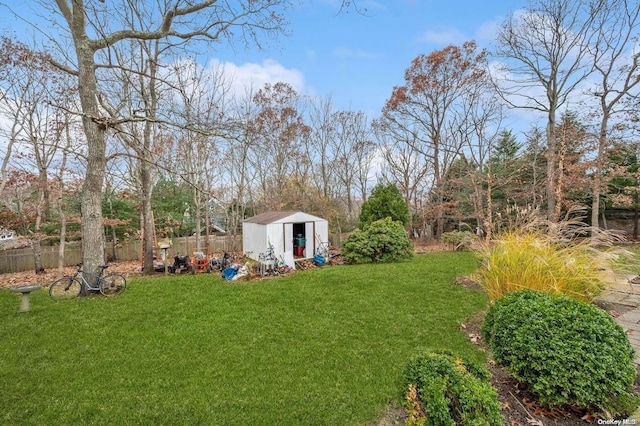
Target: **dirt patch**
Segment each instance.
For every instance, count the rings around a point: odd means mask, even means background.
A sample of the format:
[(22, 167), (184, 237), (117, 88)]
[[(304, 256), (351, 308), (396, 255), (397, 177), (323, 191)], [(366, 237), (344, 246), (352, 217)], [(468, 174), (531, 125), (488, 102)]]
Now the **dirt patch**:
[(390, 407), (380, 418), (373, 423), (370, 424), (370, 426), (395, 426), (404, 425), (407, 414), (404, 408), (400, 407)]
[(453, 283), (460, 286), (471, 289), (482, 289), (482, 287), (475, 281), (470, 279), (470, 278), (463, 276), (459, 276), (455, 278), (454, 277)]
[[(7, 288), (18, 287), (28, 285), (39, 285), (43, 287), (47, 287), (55, 280), (59, 277), (57, 269), (49, 269), (37, 275), (34, 271), (26, 271), (11, 273), (0, 274), (0, 288)], [(141, 272), (141, 261), (119, 261), (110, 263), (108, 268), (104, 273), (117, 272), (126, 276), (139, 275)], [(76, 266), (64, 267), (64, 276), (69, 276), (76, 272)]]
[(616, 318), (635, 308), (636, 307), (628, 305), (602, 300), (596, 300), (592, 303), (607, 311), (612, 317)]

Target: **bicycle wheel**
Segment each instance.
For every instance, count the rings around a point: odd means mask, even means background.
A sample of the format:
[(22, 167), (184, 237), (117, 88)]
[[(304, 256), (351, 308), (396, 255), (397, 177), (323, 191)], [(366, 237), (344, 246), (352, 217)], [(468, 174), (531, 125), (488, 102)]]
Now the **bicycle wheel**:
[(118, 273), (111, 273), (101, 278), (100, 282), (99, 287), (101, 293), (106, 296), (115, 296), (121, 294), (125, 290), (126, 286), (126, 280), (124, 276)]
[(78, 297), (80, 293), (82, 288), (82, 284), (78, 279), (70, 277), (65, 277), (67, 278), (62, 278), (52, 283), (49, 288), (49, 296), (55, 300), (63, 300), (70, 299)]

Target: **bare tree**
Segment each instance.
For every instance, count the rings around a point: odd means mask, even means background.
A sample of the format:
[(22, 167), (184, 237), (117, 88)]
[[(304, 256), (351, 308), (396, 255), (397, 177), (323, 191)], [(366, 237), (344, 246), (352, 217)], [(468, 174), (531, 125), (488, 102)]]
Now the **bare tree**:
[(7, 182), (7, 169), (14, 145), (20, 148), (19, 162), (13, 161), (14, 168), (20, 166), (24, 171), (36, 172), (38, 183), (29, 186), (37, 191), (38, 202), (33, 217), (33, 228), (29, 228), (29, 235), (34, 254), (36, 274), (43, 271), (40, 252), (42, 224), (51, 220), (51, 199), (50, 174), (63, 149), (60, 136), (71, 123), (68, 115), (56, 105), (73, 105), (76, 92), (66, 75), (51, 66), (48, 55), (31, 49), (24, 44), (2, 36), (0, 47), (4, 60), (0, 65), (0, 69), (4, 76), (1, 84), (5, 97), (0, 106), (0, 113), (12, 123), (8, 140), (6, 155), (3, 164), (3, 178), (0, 184), (0, 195)]
[[(72, 56), (57, 62), (58, 66), (77, 77), (84, 129), (87, 140), (87, 168), (82, 195), (83, 260), (87, 270), (96, 269), (104, 260), (103, 218), (101, 208), (101, 195), (105, 175), (107, 131), (118, 123), (135, 119), (127, 115), (116, 118), (108, 116), (101, 107), (99, 100), (104, 84), (108, 84), (100, 70), (118, 65), (111, 62), (113, 57), (108, 54), (111, 48), (126, 40), (165, 40), (174, 44), (174, 49), (183, 49), (186, 44), (199, 42), (212, 43), (225, 41), (258, 42), (261, 35), (281, 33), (284, 23), (281, 12), (288, 4), (288, 0), (258, 0), (249, 2), (233, 3), (214, 0), (191, 2), (165, 0), (155, 3), (153, 8), (143, 1), (87, 2), (80, 0), (56, 0), (53, 17), (63, 17), (63, 27), (68, 28), (74, 51)], [(138, 11), (145, 11), (140, 14), (146, 24), (136, 27), (130, 27), (128, 17)], [(67, 51), (61, 51), (61, 58), (65, 57)]]
[(306, 162), (307, 158), (303, 150), (304, 142), (310, 131), (309, 126), (305, 124), (300, 108), (301, 100), (297, 92), (287, 83), (279, 82), (272, 85), (267, 84), (257, 92), (253, 99), (258, 108), (256, 118), (251, 124), (253, 133), (258, 136), (258, 149), (254, 164), (259, 172), (262, 204), (267, 210), (278, 210), (288, 206), (292, 192), (286, 192), (293, 180), (299, 180), (301, 164)]
[(591, 223), (595, 226), (599, 224), (600, 200), (606, 181), (604, 176), (607, 153), (610, 146), (609, 138), (622, 128), (618, 126), (611, 126), (611, 120), (618, 115), (625, 112), (625, 100), (638, 96), (638, 88), (640, 84), (640, 52), (631, 50), (638, 41), (638, 31), (640, 24), (640, 3), (632, 0), (611, 0), (601, 14), (597, 15), (593, 23), (593, 30), (597, 35), (597, 42), (589, 47), (589, 52), (593, 59), (595, 66), (594, 73), (599, 80), (590, 93), (597, 98), (600, 121), (597, 126), (597, 144), (595, 164), (593, 172)]
[(56, 136), (59, 141), (59, 146), (63, 147), (57, 168), (57, 172), (55, 176), (54, 197), (60, 228), (58, 252), (58, 262), (57, 275), (59, 279), (64, 275), (65, 257), (65, 251), (67, 235), (67, 227), (68, 219), (65, 207), (65, 196), (73, 192), (78, 189), (78, 179), (69, 179), (71, 172), (68, 167), (69, 154), (74, 151), (74, 141), (78, 140), (74, 137), (82, 132), (78, 123), (73, 121), (74, 115), (65, 112), (61, 117), (61, 121)]
[(411, 65), (405, 72), (405, 85), (394, 88), (391, 96), (383, 108), (383, 119), (392, 125), (411, 131), (415, 130), (417, 137), (408, 141), (415, 144), (414, 148), (430, 158), (433, 168), (434, 182), (436, 237), (440, 238), (444, 229), (444, 201), (446, 186), (443, 179), (449, 166), (456, 158), (460, 151), (460, 141), (447, 134), (452, 124), (460, 121), (463, 110), (460, 106), (470, 88), (477, 84), (477, 80), (484, 77), (486, 71), (485, 67), (486, 51), (478, 52), (475, 42), (466, 42), (460, 47), (453, 45), (427, 55), (420, 55), (413, 60)]
[(336, 196), (341, 199), (346, 207), (347, 220), (354, 222), (358, 217), (360, 209), (357, 200), (357, 195), (361, 195), (359, 200), (366, 201), (368, 176), (371, 168), (371, 161), (374, 145), (370, 138), (371, 130), (368, 125), (366, 118), (362, 112), (348, 111), (337, 111), (332, 114), (330, 120), (333, 127), (329, 141), (329, 148), (332, 158), (330, 168), (340, 191)]
[(502, 106), (498, 101), (496, 94), (492, 91), (488, 80), (484, 77), (476, 79), (476, 84), (469, 87), (468, 93), (461, 105), (461, 112), (460, 119), (453, 122), (453, 127), (450, 131), (454, 138), (458, 137), (462, 150), (461, 157), (467, 166), (468, 177), (472, 190), (472, 198), (478, 234), (490, 239), (493, 227), (493, 206), (492, 199), (495, 182), (492, 168), (491, 156), (499, 136), (501, 120), (503, 115)]
[(236, 97), (234, 104), (230, 109), (229, 114), (232, 125), (227, 143), (227, 150), (219, 150), (219, 157), (224, 158), (221, 165), (227, 170), (228, 180), (219, 182), (216, 189), (219, 191), (220, 197), (230, 207), (226, 210), (227, 218), (227, 230), (235, 237), (240, 229), (241, 223), (251, 208), (254, 199), (253, 184), (256, 179), (256, 170), (253, 166), (252, 155), (258, 142), (258, 136), (249, 124), (255, 120), (257, 113), (257, 107), (252, 100), (255, 94), (249, 87), (242, 97)]
[(332, 99), (330, 96), (325, 98), (321, 97), (316, 97), (310, 102), (311, 106), (309, 114), (309, 123), (311, 130), (309, 138), (309, 146), (307, 149), (309, 157), (312, 158), (315, 165), (315, 171), (314, 175), (316, 183), (325, 199), (329, 198), (331, 194), (331, 170), (330, 165), (332, 158), (331, 145), (331, 141), (335, 136), (335, 124), (332, 120), (334, 110), (332, 103)]
[(546, 182), (547, 215), (550, 220), (557, 220), (556, 213), (557, 154), (558, 150), (555, 134), (557, 112), (569, 99), (576, 89), (594, 69), (589, 53), (589, 47), (594, 41), (593, 27), (597, 17), (606, 10), (608, 2), (604, 0), (530, 0), (525, 11), (512, 14), (504, 23), (498, 35), (498, 48), (495, 54), (504, 61), (496, 80), (505, 101), (512, 107), (537, 111), (546, 114), (546, 154), (547, 159)]
[(414, 237), (423, 235), (425, 228), (422, 219), (424, 217), (423, 200), (427, 197), (428, 189), (433, 184), (432, 164), (429, 158), (415, 148), (417, 135), (417, 131), (410, 131), (406, 129), (387, 129), (381, 122), (375, 122), (374, 126), (377, 143), (384, 159), (383, 165), (380, 172), (383, 179), (391, 183), (395, 183), (403, 195), (410, 212), (410, 224)]

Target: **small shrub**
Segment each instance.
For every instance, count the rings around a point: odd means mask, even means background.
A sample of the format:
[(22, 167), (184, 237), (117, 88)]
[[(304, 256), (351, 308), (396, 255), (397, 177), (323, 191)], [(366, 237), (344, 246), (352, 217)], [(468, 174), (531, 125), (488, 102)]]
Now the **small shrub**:
[(487, 370), (479, 365), (467, 362), (449, 353), (424, 352), (412, 357), (405, 368), (405, 377), (408, 390), (405, 397), (408, 412), (407, 425), (486, 425), (491, 426), (504, 424), (496, 391), (488, 382), (490, 375)]
[(539, 403), (552, 408), (569, 404), (581, 407), (606, 410), (613, 415), (629, 414), (629, 407), (637, 406), (636, 398), (629, 392), (636, 376), (633, 362), (634, 352), (622, 328), (606, 312), (595, 306), (563, 296), (526, 290), (510, 293), (496, 301), (490, 308), (483, 323), (483, 335), (496, 361), (518, 380), (527, 385), (539, 399)]
[(469, 231), (450, 231), (442, 234), (442, 240), (444, 243), (451, 244), (454, 251), (468, 250), (471, 246), (473, 242), (477, 239), (476, 235)]
[(405, 230), (400, 222), (392, 221), (391, 218), (385, 218), (374, 222), (362, 229), (357, 229), (353, 232), (349, 236), (342, 246), (342, 253), (348, 263), (362, 263), (391, 262), (411, 258), (413, 254), (413, 247), (412, 243), (407, 236)]

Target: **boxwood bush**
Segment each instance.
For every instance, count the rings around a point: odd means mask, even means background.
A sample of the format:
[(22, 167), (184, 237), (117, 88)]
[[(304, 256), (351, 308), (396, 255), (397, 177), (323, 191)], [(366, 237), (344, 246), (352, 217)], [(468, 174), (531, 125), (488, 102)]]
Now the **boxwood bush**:
[(637, 398), (630, 393), (636, 374), (633, 362), (634, 352), (624, 331), (605, 311), (593, 305), (561, 295), (555, 295), (527, 290), (510, 293), (497, 300), (490, 308), (484, 320), (482, 332), (496, 362), (505, 367), (507, 371), (537, 395), (539, 403), (550, 407), (569, 405), (608, 411), (611, 415), (628, 415), (638, 404)]
[(497, 392), (488, 381), (490, 375), (488, 371), (478, 364), (465, 361), (449, 353), (433, 352), (422, 352), (412, 357), (405, 368), (405, 375), (407, 390), (405, 398), (408, 415), (406, 425), (430, 425), (445, 426), (468, 425), (487, 426), (504, 425), (504, 421), (500, 413), (500, 404), (497, 398)]

